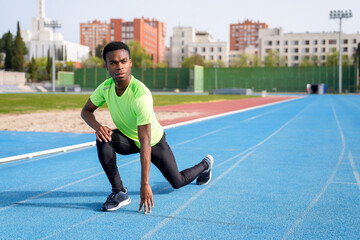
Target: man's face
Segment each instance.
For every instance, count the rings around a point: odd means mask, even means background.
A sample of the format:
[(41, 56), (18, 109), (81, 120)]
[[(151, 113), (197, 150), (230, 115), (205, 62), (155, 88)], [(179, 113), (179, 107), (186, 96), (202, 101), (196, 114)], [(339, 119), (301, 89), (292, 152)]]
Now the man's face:
[(131, 77), (130, 75), (131, 73), (132, 62), (127, 51), (123, 49), (119, 50), (117, 50), (108, 52), (106, 55), (106, 61), (107, 59), (105, 66), (109, 73), (109, 74), (113, 79), (115, 83), (115, 84), (120, 83), (124, 81), (130, 81)]

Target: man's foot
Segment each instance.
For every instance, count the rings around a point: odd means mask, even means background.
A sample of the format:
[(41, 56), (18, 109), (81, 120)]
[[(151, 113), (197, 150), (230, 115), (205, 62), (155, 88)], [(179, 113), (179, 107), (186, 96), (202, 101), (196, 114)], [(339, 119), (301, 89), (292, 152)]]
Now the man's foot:
[(212, 174), (211, 173), (212, 166), (214, 161), (212, 156), (207, 154), (203, 160), (204, 161), (208, 164), (209, 167), (199, 175), (196, 181), (197, 184), (200, 185), (205, 185), (209, 183), (211, 179)]
[(121, 191), (117, 193), (113, 192), (109, 195), (106, 201), (103, 205), (102, 207), (102, 211), (115, 211), (122, 207), (127, 205), (131, 203), (131, 200), (129, 196), (128, 195), (126, 187), (124, 192)]

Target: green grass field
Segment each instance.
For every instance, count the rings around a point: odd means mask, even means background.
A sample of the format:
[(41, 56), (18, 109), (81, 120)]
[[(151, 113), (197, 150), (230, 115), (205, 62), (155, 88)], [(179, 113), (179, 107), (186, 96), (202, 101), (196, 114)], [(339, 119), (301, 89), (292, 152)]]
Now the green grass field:
[[(83, 94), (0, 94), (0, 114), (21, 113), (25, 113), (41, 111), (53, 111), (71, 109), (81, 109), (89, 98), (89, 95)], [(154, 106), (158, 106), (182, 104), (198, 102), (204, 102), (248, 98), (253, 96), (235, 95), (154, 95)]]

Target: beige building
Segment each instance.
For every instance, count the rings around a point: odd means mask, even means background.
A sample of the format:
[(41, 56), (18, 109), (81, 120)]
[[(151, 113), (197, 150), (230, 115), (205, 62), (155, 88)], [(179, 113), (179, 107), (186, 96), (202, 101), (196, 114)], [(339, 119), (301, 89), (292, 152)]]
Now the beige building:
[[(331, 53), (332, 49), (339, 51), (339, 32), (307, 33), (283, 33), (282, 28), (276, 28), (274, 29), (261, 29), (259, 32), (259, 54), (262, 61), (264, 62), (266, 54), (271, 51), (277, 51), (280, 56), (284, 56), (287, 66), (299, 66), (304, 58), (317, 59), (318, 63), (322, 64), (326, 63), (327, 54)], [(356, 51), (357, 45), (360, 41), (360, 34), (350, 34), (342, 33), (342, 54), (351, 58)]]
[(226, 42), (215, 41), (212, 37), (208, 32), (204, 32), (198, 31), (192, 27), (173, 27), (173, 35), (170, 39), (169, 62), (169, 67), (176, 68), (180, 67), (185, 58), (196, 54), (200, 55), (206, 61), (216, 61), (221, 60), (226, 66), (228, 65), (229, 51), (228, 43)]

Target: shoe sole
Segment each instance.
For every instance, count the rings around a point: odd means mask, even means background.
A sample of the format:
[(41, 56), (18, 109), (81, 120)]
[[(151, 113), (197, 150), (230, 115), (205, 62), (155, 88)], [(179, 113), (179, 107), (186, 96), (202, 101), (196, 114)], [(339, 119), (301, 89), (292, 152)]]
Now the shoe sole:
[(206, 155), (206, 157), (210, 159), (211, 165), (209, 171), (210, 171), (209, 180), (207, 182), (200, 184), (197, 185), (206, 185), (211, 181), (212, 175), (212, 169), (213, 163), (214, 161), (212, 156), (210, 155)]
[(113, 208), (107, 209), (108, 210), (102, 209), (104, 211), (108, 211), (112, 212), (110, 211), (115, 211), (119, 209), (124, 206), (129, 205), (131, 203), (131, 199), (129, 197), (128, 199), (119, 203), (119, 205)]

